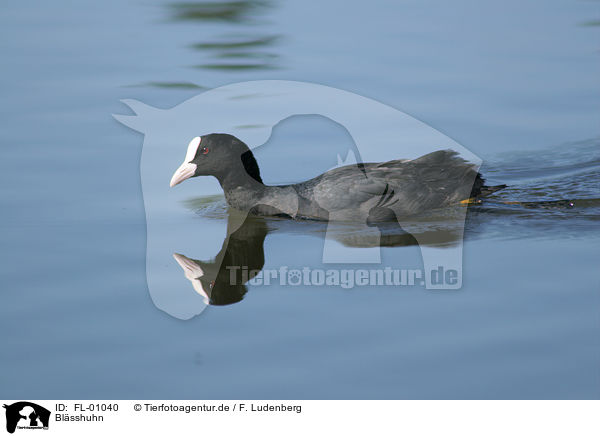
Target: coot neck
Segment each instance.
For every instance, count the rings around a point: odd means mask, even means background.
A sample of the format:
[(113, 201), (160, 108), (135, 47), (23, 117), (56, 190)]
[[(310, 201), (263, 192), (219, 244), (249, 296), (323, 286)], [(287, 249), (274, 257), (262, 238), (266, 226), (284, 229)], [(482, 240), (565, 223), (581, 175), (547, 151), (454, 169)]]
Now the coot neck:
[(296, 217), (298, 210), (298, 195), (292, 186), (267, 186), (263, 184), (256, 161), (249, 150), (242, 153), (240, 160), (235, 159), (225, 171), (217, 177), (224, 191), (225, 197), (229, 206), (242, 211), (246, 211), (262, 215), (273, 215), (282, 214)]
[(217, 174), (216, 176), (223, 190), (227, 192), (234, 190), (238, 188), (243, 188), (252, 191), (262, 191), (268, 187), (263, 184), (258, 165), (251, 151), (249, 150), (242, 153), (239, 160), (234, 160), (233, 165), (221, 174)]

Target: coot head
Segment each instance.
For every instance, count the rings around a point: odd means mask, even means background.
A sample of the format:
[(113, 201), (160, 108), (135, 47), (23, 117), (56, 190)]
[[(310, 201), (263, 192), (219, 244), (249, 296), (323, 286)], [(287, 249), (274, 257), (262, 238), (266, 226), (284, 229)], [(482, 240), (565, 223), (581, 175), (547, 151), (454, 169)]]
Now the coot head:
[(189, 143), (184, 161), (180, 167), (176, 170), (170, 182), (171, 187), (176, 185), (191, 177), (212, 175), (221, 180), (232, 173), (246, 173), (256, 180), (261, 182), (258, 166), (250, 150), (246, 144), (234, 136), (227, 134), (211, 134), (193, 138)]

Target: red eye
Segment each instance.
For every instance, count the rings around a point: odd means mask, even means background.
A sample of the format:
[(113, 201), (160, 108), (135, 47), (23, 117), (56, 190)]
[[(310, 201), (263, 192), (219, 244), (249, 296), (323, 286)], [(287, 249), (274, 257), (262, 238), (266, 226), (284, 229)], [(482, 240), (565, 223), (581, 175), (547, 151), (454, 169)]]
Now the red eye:
[(207, 147), (203, 147), (201, 150), (202, 154), (206, 155), (207, 153), (208, 155), (209, 149)]

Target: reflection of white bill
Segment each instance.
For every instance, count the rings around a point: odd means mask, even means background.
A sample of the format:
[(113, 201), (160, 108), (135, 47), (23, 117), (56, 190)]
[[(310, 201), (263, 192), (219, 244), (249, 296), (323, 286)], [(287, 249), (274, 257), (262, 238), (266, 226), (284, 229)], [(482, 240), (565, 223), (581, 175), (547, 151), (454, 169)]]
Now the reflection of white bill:
[(194, 289), (198, 294), (202, 296), (205, 304), (209, 304), (210, 299), (208, 293), (203, 289), (202, 283), (199, 279), (204, 276), (204, 272), (200, 266), (197, 263), (185, 256), (174, 252), (173, 256), (174, 258), (183, 270), (186, 278), (191, 282)]

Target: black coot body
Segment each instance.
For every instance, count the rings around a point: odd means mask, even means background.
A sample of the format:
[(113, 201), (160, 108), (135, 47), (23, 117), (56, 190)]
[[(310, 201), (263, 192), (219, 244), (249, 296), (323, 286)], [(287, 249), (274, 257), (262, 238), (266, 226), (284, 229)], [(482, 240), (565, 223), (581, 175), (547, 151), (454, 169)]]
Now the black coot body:
[(248, 146), (234, 136), (226, 134), (212, 134), (194, 138), (190, 143), (184, 162), (175, 173), (171, 181), (172, 187), (189, 178), (204, 175), (211, 175), (217, 178), (224, 191), (226, 200), (231, 207), (261, 216), (287, 216), (299, 219), (308, 219), (365, 222), (369, 223), (390, 221), (433, 209), (460, 204), (461, 202), (477, 200), (507, 186), (505, 185), (488, 187), (474, 165), (466, 161), (453, 150), (442, 150), (430, 153), (414, 160), (393, 160), (388, 162), (356, 164), (335, 168), (307, 181), (295, 184), (278, 186), (267, 186), (262, 181), (258, 165)]

